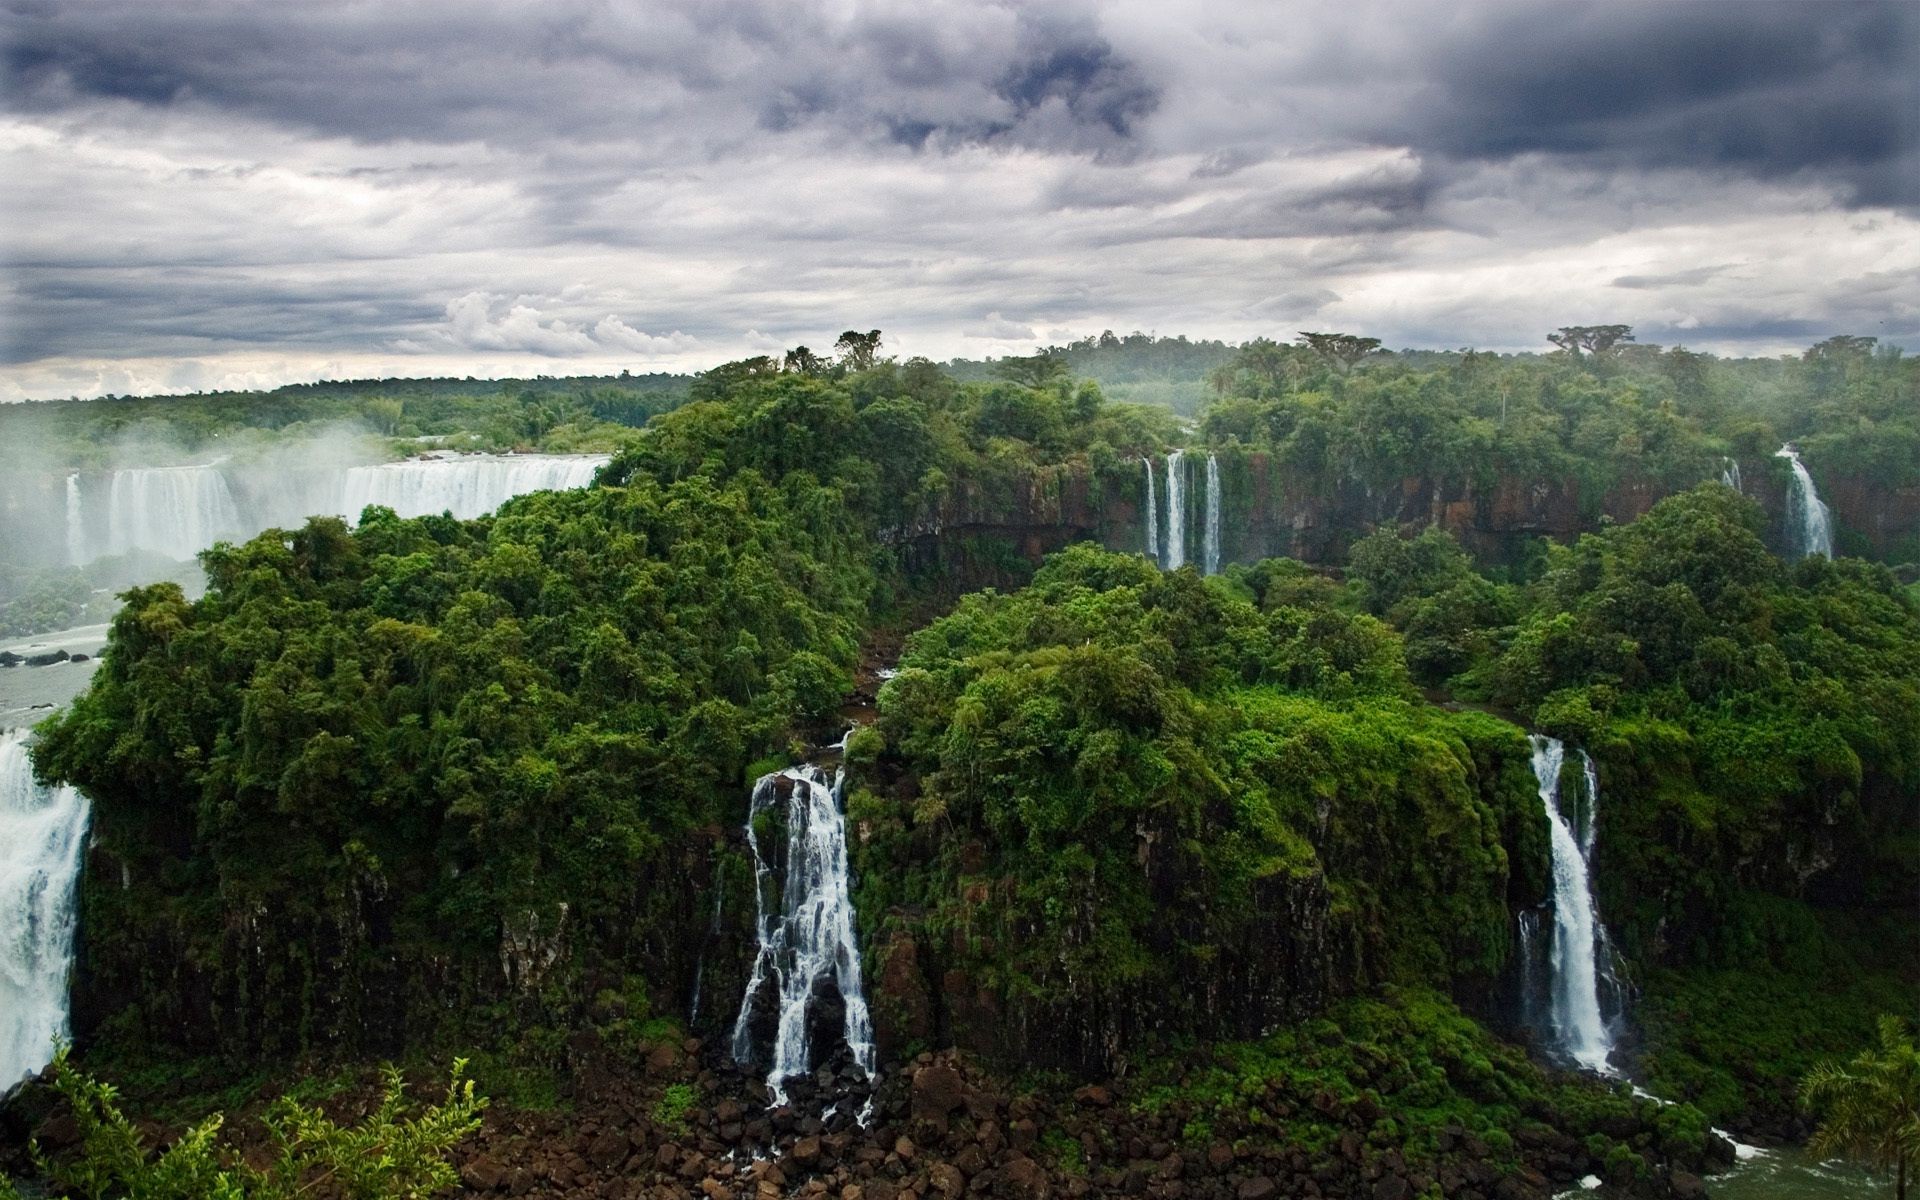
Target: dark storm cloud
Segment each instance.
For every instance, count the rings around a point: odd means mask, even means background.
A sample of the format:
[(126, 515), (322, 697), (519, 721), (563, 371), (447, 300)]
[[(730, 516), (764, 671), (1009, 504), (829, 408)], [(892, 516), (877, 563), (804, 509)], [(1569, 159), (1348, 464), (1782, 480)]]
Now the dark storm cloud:
[(347, 7), (314, 3), (276, 8), (269, 21), (254, 7), (188, 2), (14, 7), (8, 13), (9, 100), (18, 110), (46, 112), (89, 99), (123, 100), (154, 107), (203, 105), (318, 132), (370, 141), (487, 139), (529, 147), (562, 132), (568, 140), (620, 140), (692, 100), (696, 118), (681, 131), (713, 152), (731, 151), (755, 132), (781, 134), (823, 124), (854, 134), (924, 145), (930, 137), (1078, 149), (1102, 148), (1125, 139), (1158, 102), (1158, 88), (1082, 20), (1063, 20), (1043, 10), (986, 9), (953, 23), (895, 18), (839, 22), (785, 0), (617, 8), (576, 4)]
[(0, 1), (0, 398), (31, 392), (31, 363), (58, 361), (63, 382), (104, 361), (244, 353), (250, 378), (327, 356), (443, 354), (467, 374), (475, 354), (687, 365), (881, 324), (917, 353), (1006, 352), (1058, 329), (1145, 328), (1227, 338), (1286, 333), (1295, 318), (1382, 336), (1391, 344), (1535, 345), (1542, 314), (1564, 307), (1640, 324), (1651, 340), (1767, 345), (1849, 327), (1884, 336), (1920, 323), (1919, 196), (1920, 8), (1910, 3), (1530, 2), (1139, 0), (445, 0), (275, 3), (232, 0)]
[(1426, 64), (1429, 81), (1416, 103), (1382, 120), (1373, 132), (1459, 159), (1503, 159), (1530, 153), (1570, 157), (1621, 168), (1674, 167), (1716, 168), (1770, 179), (1804, 173), (1844, 184), (1856, 204), (1920, 204), (1920, 7), (1902, 2), (1761, 3), (1595, 3), (1489, 7), (1436, 44)]

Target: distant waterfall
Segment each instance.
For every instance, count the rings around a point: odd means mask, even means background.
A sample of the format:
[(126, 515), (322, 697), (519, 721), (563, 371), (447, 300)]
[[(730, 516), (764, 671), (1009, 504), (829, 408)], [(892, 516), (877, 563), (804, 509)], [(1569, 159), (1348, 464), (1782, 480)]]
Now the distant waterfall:
[(88, 816), (86, 799), (70, 787), (42, 788), (33, 781), (25, 730), (0, 730), (0, 1093), (52, 1059), (56, 1040), (68, 1032), (68, 991), (76, 917), (76, 885)]
[(1588, 812), (1567, 814), (1562, 803), (1560, 780), (1566, 750), (1559, 740), (1534, 734), (1529, 738), (1539, 793), (1549, 820), (1553, 886), (1549, 1022), (1555, 1048), (1585, 1069), (1611, 1075), (1612, 1036), (1602, 1011), (1601, 987), (1611, 949), (1598, 915), (1589, 872), (1589, 858), (1593, 837), (1593, 809), (1597, 807), (1597, 777), (1590, 759), (1582, 751), (1583, 773), (1588, 785)]
[(465, 520), (494, 511), (509, 498), (529, 493), (583, 487), (589, 484), (605, 458), (576, 456), (474, 456), (451, 459), (419, 459), (346, 469), (340, 484), (340, 499), (332, 511), (353, 519), (369, 504), (392, 508), (404, 518), (448, 512)]
[(1832, 558), (1831, 517), (1829, 508), (1819, 497), (1811, 476), (1794, 447), (1789, 443), (1776, 452), (1776, 456), (1788, 460), (1794, 478), (1788, 493), (1788, 528), (1795, 538), (1794, 557), (1801, 558), (1816, 554)]
[(332, 515), (354, 520), (368, 504), (389, 507), (403, 518), (448, 513), (465, 520), (492, 512), (509, 498), (533, 492), (584, 487), (608, 460), (605, 455), (523, 455), (463, 454), (357, 466), (270, 466), (221, 463), (192, 466), (122, 469), (84, 482), (77, 474), (67, 479), (67, 544), (69, 561), (76, 566), (101, 556), (143, 551), (187, 561), (217, 541), (249, 538), (270, 527), (298, 528), (312, 515)]
[(226, 477), (217, 465), (139, 468), (114, 471), (108, 483), (105, 556), (123, 554), (138, 550), (154, 552), (173, 560), (188, 560), (220, 540), (243, 536), (249, 532)]
[(1221, 490), (1220, 476), (1216, 457), (1210, 453), (1207, 460), (1206, 473), (1207, 497), (1203, 546), (1203, 567), (1205, 575), (1217, 575), (1221, 566), (1220, 530)]
[(1740, 464), (1736, 459), (1729, 457), (1724, 460), (1724, 465), (1721, 479), (1723, 483), (1737, 493), (1744, 494)]
[(1169, 455), (1166, 466), (1167, 488), (1168, 530), (1164, 567), (1168, 570), (1177, 570), (1186, 563), (1186, 477), (1182, 467), (1184, 451), (1174, 450)]
[[(767, 1083), (777, 1103), (784, 1102), (784, 1081), (814, 1069), (808, 1026), (809, 1009), (829, 985), (837, 989), (843, 1005), (843, 1037), (857, 1065), (872, 1079), (876, 1069), (872, 1024), (863, 988), (850, 889), (843, 809), (843, 775), (837, 769), (831, 783), (819, 768), (809, 765), (771, 773), (756, 781), (745, 831), (754, 859), (756, 886), (756, 929), (759, 948), (732, 1036), (732, 1057), (743, 1064), (755, 1061), (752, 1018), (762, 990), (772, 986), (777, 1022)], [(779, 803), (784, 806), (787, 840), (779, 909), (770, 912), (768, 901), (774, 870), (755, 830), (756, 819)]]
[(78, 472), (67, 476), (65, 486), (65, 518), (68, 561), (70, 565), (81, 565), (87, 561), (84, 517)]
[(1149, 456), (1142, 459), (1145, 474), (1146, 496), (1145, 521), (1145, 555), (1156, 563), (1159, 561), (1158, 510), (1153, 465)]

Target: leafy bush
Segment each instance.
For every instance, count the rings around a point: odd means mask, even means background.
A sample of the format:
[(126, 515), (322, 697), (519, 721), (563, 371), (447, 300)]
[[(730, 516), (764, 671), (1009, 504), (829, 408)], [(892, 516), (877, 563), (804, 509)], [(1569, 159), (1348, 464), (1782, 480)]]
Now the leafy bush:
[(92, 1200), (290, 1200), (323, 1185), (349, 1200), (416, 1200), (451, 1186), (457, 1181), (446, 1152), (478, 1127), (486, 1099), (476, 1096), (473, 1083), (462, 1079), (465, 1060), (455, 1060), (444, 1100), (417, 1108), (408, 1103), (400, 1071), (386, 1067), (382, 1095), (375, 1109), (359, 1122), (342, 1125), (290, 1094), (280, 1097), (262, 1117), (272, 1143), (272, 1157), (265, 1168), (254, 1168), (218, 1143), (223, 1117), (207, 1117), (156, 1155), (144, 1134), (118, 1109), (116, 1089), (73, 1066), (63, 1048), (52, 1065), (54, 1086), (70, 1105), (81, 1136), (73, 1155), (38, 1162), (54, 1188)]

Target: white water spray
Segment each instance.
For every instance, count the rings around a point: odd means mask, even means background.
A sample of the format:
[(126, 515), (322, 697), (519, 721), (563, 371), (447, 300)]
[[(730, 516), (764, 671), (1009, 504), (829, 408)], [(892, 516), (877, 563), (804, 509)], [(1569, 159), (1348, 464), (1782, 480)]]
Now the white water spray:
[(1724, 465), (1721, 479), (1724, 484), (1738, 493), (1744, 494), (1740, 464), (1736, 459), (1729, 457), (1724, 460)]
[[(1607, 1076), (1615, 1073), (1609, 1061), (1614, 1046), (1600, 1004), (1601, 959), (1609, 953), (1607, 938), (1597, 913), (1583, 841), (1591, 847), (1591, 829), (1582, 838), (1561, 806), (1560, 779), (1566, 749), (1558, 739), (1531, 735), (1532, 765), (1550, 825), (1554, 922), (1550, 956), (1552, 970), (1550, 1021), (1557, 1048), (1584, 1068)], [(1584, 765), (1589, 781), (1594, 779), (1590, 760)], [(1589, 793), (1597, 806), (1597, 790)]]
[(1174, 450), (1169, 455), (1166, 466), (1168, 526), (1164, 567), (1168, 570), (1177, 570), (1186, 563), (1186, 522), (1185, 518), (1186, 478), (1182, 468), (1184, 451)]
[[(843, 808), (843, 774), (837, 770), (830, 782), (820, 768), (808, 765), (771, 773), (756, 781), (745, 831), (755, 864), (758, 951), (733, 1033), (732, 1052), (737, 1063), (754, 1060), (751, 1027), (755, 999), (770, 979), (775, 983), (777, 1022), (771, 1064), (766, 1080), (777, 1104), (785, 1102), (784, 1081), (812, 1070), (806, 1015), (815, 992), (830, 978), (840, 993), (844, 1008), (843, 1036), (855, 1061), (871, 1080), (876, 1072), (872, 1022), (863, 989), (850, 888)], [(783, 801), (788, 836), (781, 904), (775, 912), (767, 904), (772, 868), (755, 832), (755, 818)]]
[(33, 780), (25, 730), (0, 730), (0, 1093), (52, 1060), (56, 1042), (68, 1033), (68, 989), (76, 921), (76, 885), (88, 816), (86, 799), (70, 787), (42, 788)]
[(1830, 509), (1819, 497), (1811, 476), (1794, 447), (1789, 443), (1776, 452), (1776, 456), (1788, 460), (1794, 478), (1788, 493), (1788, 527), (1795, 537), (1794, 557), (1801, 558), (1816, 554), (1832, 558), (1832, 538)]
[(104, 556), (147, 550), (174, 560), (188, 560), (220, 540), (245, 536), (249, 530), (226, 478), (217, 464), (194, 466), (134, 468), (113, 472), (107, 487), (106, 541)]
[[(270, 527), (297, 528), (311, 515), (335, 515), (354, 521), (368, 504), (389, 507), (403, 518), (448, 513), (467, 520), (493, 511), (510, 498), (527, 493), (587, 486), (608, 457), (592, 455), (505, 455), (477, 454), (413, 459), (376, 465), (292, 467), (271, 473), (225, 463), (117, 470), (84, 488), (78, 476), (69, 476), (67, 487), (67, 537), (69, 562), (78, 566), (94, 557), (142, 550), (185, 562), (220, 540), (247, 539)], [(106, 530), (105, 544), (96, 546), (87, 538), (87, 529)]]
[(1146, 497), (1145, 522), (1145, 555), (1156, 563), (1159, 561), (1158, 526), (1159, 521), (1153, 465), (1150, 458), (1144, 456), (1142, 460), (1145, 473)]
[(1219, 574), (1221, 563), (1220, 531), (1221, 491), (1220, 476), (1216, 456), (1210, 453), (1207, 460), (1206, 473), (1207, 496), (1203, 545), (1203, 569), (1206, 576)]
[(73, 473), (67, 476), (65, 484), (65, 516), (68, 565), (80, 565), (89, 560), (86, 553), (84, 516), (82, 505), (79, 474)]

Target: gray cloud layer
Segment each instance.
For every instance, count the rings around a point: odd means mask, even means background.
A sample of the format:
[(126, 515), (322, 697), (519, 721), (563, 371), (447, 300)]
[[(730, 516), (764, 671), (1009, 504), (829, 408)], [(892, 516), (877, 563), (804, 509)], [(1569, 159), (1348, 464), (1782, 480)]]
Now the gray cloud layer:
[(1145, 327), (1230, 337), (1286, 333), (1308, 318), (1411, 344), (1533, 346), (1548, 323), (1627, 319), (1652, 338), (1759, 351), (1841, 329), (1910, 342), (1920, 330), (1920, 21), (1905, 3), (1294, 3), (797, 4), (786, 0), (629, 4), (65, 3), (13, 0), (0, 7), (5, 54), (0, 396), (368, 373), (686, 366), (879, 323), (903, 349), (937, 354), (1019, 351), (1041, 330)]

